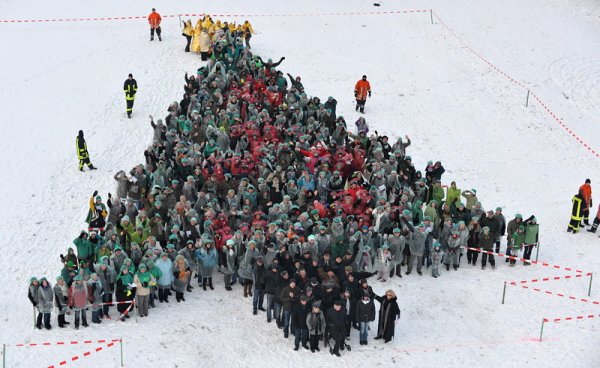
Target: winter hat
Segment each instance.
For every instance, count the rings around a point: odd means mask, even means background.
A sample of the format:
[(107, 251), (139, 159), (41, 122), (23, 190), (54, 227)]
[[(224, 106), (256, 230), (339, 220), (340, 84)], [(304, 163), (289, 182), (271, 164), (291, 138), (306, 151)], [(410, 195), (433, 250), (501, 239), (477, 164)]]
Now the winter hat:
[(321, 302), (322, 301), (318, 300), (314, 302), (312, 306), (314, 308), (321, 308)]
[(64, 280), (63, 276), (60, 276), (60, 275), (56, 277), (56, 281), (58, 282), (59, 281), (64, 281)]
[(502, 208), (501, 207), (497, 207), (496, 210), (497, 211), (501, 212), (502, 210)]
[(68, 267), (66, 268), (71, 268), (76, 267), (75, 263), (72, 261), (68, 261), (66, 265)]
[(101, 201), (102, 199), (100, 195), (97, 195), (95, 198), (96, 201)]
[(515, 216), (516, 219), (523, 219), (523, 216), (521, 214), (517, 213)]
[(586, 185), (587, 184), (591, 184), (591, 180), (589, 178), (585, 180)]
[(308, 297), (306, 295), (302, 295), (300, 298), (301, 303), (302, 301), (306, 302), (308, 301)]
[(166, 248), (169, 249), (175, 249), (175, 248), (174, 244), (168, 243)]
[(441, 246), (441, 244), (440, 243), (436, 241), (433, 245), (433, 248), (440, 248)]
[(398, 228), (394, 228), (393, 231), (393, 233), (399, 233), (402, 231)]
[(36, 281), (37, 281), (39, 280), (35, 277), (31, 277), (29, 283), (31, 284)]
[(482, 229), (482, 231), (485, 231), (483, 232), (488, 231), (489, 233), (490, 229), (488, 226), (484, 226)]
[(340, 300), (336, 300), (333, 304), (336, 306), (342, 306), (342, 301)]
[(140, 263), (139, 268), (140, 272), (142, 269), (147, 270), (147, 266), (143, 263)]
[(344, 269), (346, 272), (351, 272), (353, 271), (353, 267), (349, 265), (347, 266), (345, 266)]
[(83, 279), (84, 278), (80, 275), (76, 275), (78, 276), (75, 276), (73, 280), (76, 281), (82, 281)]

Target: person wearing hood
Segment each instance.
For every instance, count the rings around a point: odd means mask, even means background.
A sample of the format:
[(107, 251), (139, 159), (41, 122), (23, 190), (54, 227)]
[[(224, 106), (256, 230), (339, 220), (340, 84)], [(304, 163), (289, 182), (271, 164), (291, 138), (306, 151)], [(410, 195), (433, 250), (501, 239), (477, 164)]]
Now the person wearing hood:
[(109, 315), (109, 309), (113, 300), (113, 295), (115, 288), (116, 274), (113, 268), (108, 265), (109, 259), (105, 257), (100, 259), (100, 262), (94, 266), (97, 275), (102, 287), (101, 298), (103, 304), (102, 307), (102, 314), (103, 318), (111, 319)]
[(44, 327), (48, 330), (52, 329), (51, 328), (50, 322), (51, 318), (51, 314), (54, 304), (54, 295), (53, 290), (50, 284), (46, 278), (42, 277), (39, 281), (38, 296), (37, 294), (38, 303), (38, 307), (40, 315), (43, 315), (43, 321)]
[(79, 236), (75, 239), (73, 241), (77, 249), (77, 255), (78, 261), (84, 260), (87, 261), (91, 259), (94, 254), (94, 250), (92, 244), (88, 239), (88, 234), (86, 231), (82, 230)]
[(123, 264), (120, 269), (119, 275), (117, 277), (115, 294), (117, 302), (126, 302), (117, 304), (117, 309), (120, 314), (119, 318), (121, 321), (125, 321), (125, 318), (130, 318), (128, 314), (132, 307), (132, 303), (126, 303), (132, 301), (135, 296), (135, 288), (136, 286), (133, 282), (133, 278), (129, 271), (129, 265)]
[(198, 261), (198, 267), (199, 275), (202, 279), (202, 286), (204, 291), (206, 291), (207, 283), (211, 290), (215, 290), (214, 289), (212, 281), (214, 270), (218, 263), (218, 257), (217, 252), (214, 246), (214, 241), (211, 239), (207, 239), (203, 240), (203, 246), (195, 251), (195, 256)]
[(138, 307), (138, 314), (142, 317), (147, 317), (148, 315), (149, 298), (150, 294), (150, 288), (156, 285), (156, 281), (154, 277), (148, 272), (146, 264), (140, 263), (138, 272), (133, 276), (133, 283), (135, 284), (136, 292), (136, 303)]
[(395, 324), (400, 318), (400, 309), (397, 302), (397, 298), (395, 292), (391, 289), (386, 291), (385, 296), (380, 296), (374, 295), (375, 299), (380, 302), (381, 306), (379, 310), (378, 325), (378, 329), (376, 339), (384, 339), (385, 344), (393, 339), (395, 332)]
[[(539, 225), (536, 218), (533, 215), (523, 222), (524, 228), (525, 226), (524, 253), (523, 257), (528, 261), (531, 257), (533, 247), (538, 245), (539, 239)], [(524, 262), (525, 265), (531, 265), (531, 262)]]
[(83, 279), (82, 275), (78, 275), (74, 277), (74, 282), (69, 289), (68, 296), (68, 303), (69, 307), (73, 309), (74, 313), (75, 323), (75, 329), (78, 330), (79, 329), (80, 319), (84, 327), (88, 327), (86, 314), (87, 308), (87, 304), (90, 298), (90, 292), (87, 283)]
[(84, 134), (82, 130), (79, 130), (78, 135), (76, 138), (76, 148), (77, 156), (79, 160), (79, 170), (83, 172), (83, 165), (87, 165), (90, 170), (96, 170), (96, 167), (94, 167), (90, 160), (86, 142), (84, 138)]
[(154, 269), (155, 268), (161, 271), (161, 275), (158, 279), (158, 298), (160, 303), (169, 303), (168, 297), (170, 292), (172, 282), (173, 282), (172, 262), (169, 256), (166, 252), (161, 252), (159, 259), (156, 260)]
[(183, 255), (177, 255), (172, 265), (172, 273), (174, 277), (172, 287), (176, 294), (176, 298), (177, 302), (185, 301), (184, 294), (189, 283), (191, 276), (192, 272), (190, 267), (188, 263)]
[(90, 288), (90, 301), (92, 304), (91, 308), (92, 312), (92, 323), (98, 324), (102, 323), (101, 318), (103, 318), (103, 309), (101, 304), (102, 302), (103, 286), (101, 281), (99, 278), (97, 273), (92, 273), (88, 284)]
[(59, 328), (65, 328), (70, 322), (65, 321), (65, 316), (68, 306), (68, 287), (63, 277), (59, 275), (56, 279), (56, 283), (53, 288), (55, 305), (58, 310), (58, 315), (57, 319)]

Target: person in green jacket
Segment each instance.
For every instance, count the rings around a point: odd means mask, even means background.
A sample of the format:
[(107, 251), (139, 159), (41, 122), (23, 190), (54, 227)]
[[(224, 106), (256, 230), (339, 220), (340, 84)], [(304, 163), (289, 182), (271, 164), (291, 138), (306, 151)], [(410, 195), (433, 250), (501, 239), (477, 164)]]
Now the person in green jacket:
[(435, 201), (437, 200), (432, 200), (428, 205), (425, 210), (424, 213), (425, 217), (429, 217), (431, 221), (435, 228), (439, 228), (440, 222), (440, 217), (438, 213), (437, 206), (439, 202)]
[(430, 202), (435, 200), (438, 204), (442, 202), (444, 197), (444, 191), (439, 180), (436, 180), (433, 185), (432, 188), (432, 198)]
[(461, 191), (456, 185), (455, 181), (452, 181), (450, 187), (447, 188), (446, 198), (446, 202), (449, 206), (453, 203), (458, 203), (460, 200)]
[[(528, 260), (530, 259), (532, 253), (533, 247), (538, 245), (539, 229), (539, 224), (537, 224), (537, 220), (532, 214), (528, 219), (524, 221), (525, 231), (525, 237), (524, 241), (525, 245), (524, 254), (524, 258)], [(530, 265), (530, 262), (525, 262), (525, 265)]]
[(523, 245), (525, 241), (525, 226), (519, 225), (517, 229), (512, 235), (510, 245), (511, 250), (510, 254), (515, 258), (510, 258), (510, 267), (514, 267), (516, 263), (516, 260), (519, 256), (519, 252)]
[(94, 254), (94, 249), (92, 243), (88, 239), (88, 234), (86, 231), (82, 230), (79, 236), (73, 240), (73, 242), (77, 249), (77, 257), (79, 261), (83, 260), (88, 261), (91, 259)]
[(462, 196), (466, 199), (466, 206), (467, 210), (471, 211), (473, 207), (478, 200), (475, 189), (470, 189), (472, 190), (466, 190), (462, 192)]
[[(146, 263), (147, 268), (149, 273), (153, 276), (155, 280), (158, 280), (162, 277), (163, 273), (158, 267), (155, 267), (155, 263), (153, 259), (149, 259)], [(156, 295), (157, 285), (151, 285), (149, 306), (152, 308), (155, 308), (154, 299), (155, 301)]]

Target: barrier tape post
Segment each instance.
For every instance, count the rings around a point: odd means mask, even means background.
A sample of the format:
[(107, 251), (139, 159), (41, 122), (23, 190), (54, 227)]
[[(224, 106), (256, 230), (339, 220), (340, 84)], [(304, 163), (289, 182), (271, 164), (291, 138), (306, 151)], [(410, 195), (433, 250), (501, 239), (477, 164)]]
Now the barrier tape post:
[(120, 342), (120, 351), (121, 367), (125, 366), (124, 365), (123, 360), (123, 340), (121, 337)]
[(433, 21), (433, 16), (432, 9), (430, 9), (430, 14), (431, 22), (432, 26), (434, 24)]
[(540, 244), (539, 241), (536, 247), (536, 259), (535, 259), (537, 263), (538, 259), (539, 253)]
[(528, 103), (530, 94), (530, 90), (528, 89), (527, 91), (526, 104), (525, 106), (528, 107)]
[(35, 331), (36, 325), (36, 315), (35, 306), (33, 306), (33, 327)]
[(3, 368), (6, 368), (6, 344), (3, 344)]
[(590, 273), (590, 279), (588, 291), (588, 297), (591, 296), (592, 281), (593, 279), (593, 273)]
[(544, 318), (543, 317), (542, 322), (541, 328), (539, 341), (542, 342), (543, 331), (545, 322), (546, 322), (546, 318)]
[(503, 293), (502, 300), (502, 304), (506, 303), (505, 302), (505, 298), (506, 290), (507, 283), (505, 280), (504, 284)]

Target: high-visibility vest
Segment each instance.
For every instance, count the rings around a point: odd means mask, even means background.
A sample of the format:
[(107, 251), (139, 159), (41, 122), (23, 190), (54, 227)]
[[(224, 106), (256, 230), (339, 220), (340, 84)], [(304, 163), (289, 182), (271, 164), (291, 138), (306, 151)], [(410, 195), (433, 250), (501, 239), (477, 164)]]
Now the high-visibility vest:
[(572, 199), (572, 212), (571, 219), (576, 221), (580, 221), (583, 219), (582, 212), (582, 202), (583, 200), (580, 195), (575, 195)]
[(89, 157), (88, 151), (87, 150), (87, 146), (85, 141), (83, 141), (83, 147), (80, 147), (79, 135), (76, 139), (76, 149), (77, 155), (79, 159), (85, 159)]

